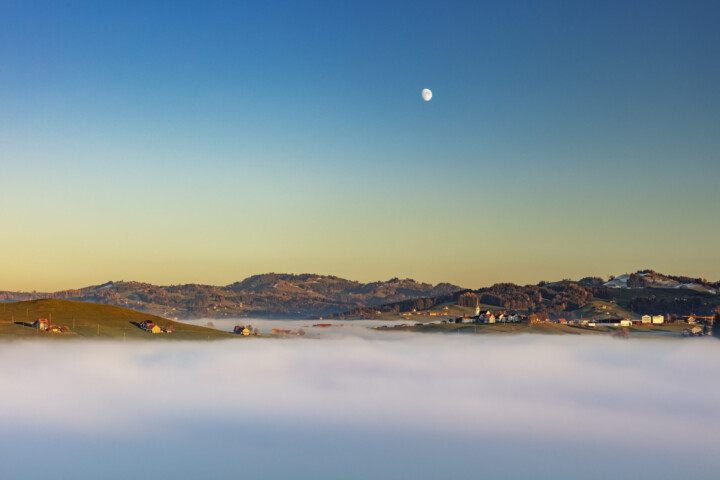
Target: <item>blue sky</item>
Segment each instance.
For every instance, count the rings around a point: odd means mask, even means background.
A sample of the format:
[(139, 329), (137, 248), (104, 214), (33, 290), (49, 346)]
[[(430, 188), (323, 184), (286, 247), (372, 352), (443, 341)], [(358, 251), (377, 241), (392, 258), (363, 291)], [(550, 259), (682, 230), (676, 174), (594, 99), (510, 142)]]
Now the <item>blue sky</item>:
[[(120, 276), (169, 283), (197, 281), (220, 283), (267, 270), (331, 273), (367, 280), (399, 275), (478, 286), (496, 281), (528, 281), (581, 274), (607, 274), (647, 267), (720, 278), (716, 246), (719, 163), (720, 6), (715, 2), (139, 2), (2, 2), (0, 6), (0, 171), (6, 180), (0, 194), (0, 220), (13, 227), (3, 251), (16, 251), (0, 281), (0, 287), (69, 286)], [(55, 247), (29, 240), (40, 216), (55, 237)], [(421, 88), (433, 89), (433, 101), (421, 101)], [(66, 264), (58, 260), (58, 251), (67, 247)], [(488, 239), (489, 229), (508, 233)], [(289, 249), (277, 237), (294, 238)], [(681, 232), (702, 231), (691, 239)]]

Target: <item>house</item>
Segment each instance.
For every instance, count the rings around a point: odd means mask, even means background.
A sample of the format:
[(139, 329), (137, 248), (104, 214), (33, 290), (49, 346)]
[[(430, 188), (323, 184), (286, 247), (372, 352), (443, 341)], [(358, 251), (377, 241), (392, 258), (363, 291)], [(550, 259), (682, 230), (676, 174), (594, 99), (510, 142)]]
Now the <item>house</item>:
[(655, 324), (663, 324), (664, 322), (664, 317), (661, 315), (656, 315), (652, 316), (652, 323)]
[(481, 323), (493, 324), (496, 323), (496, 319), (495, 315), (488, 311), (487, 313), (479, 317), (480, 324)]
[(163, 332), (163, 330), (156, 324), (152, 321), (148, 320), (144, 320), (144, 321), (140, 323), (140, 328), (144, 330), (149, 333), (158, 334)]
[[(252, 333), (250, 329), (251, 328), (249, 328), (245, 326), (235, 326), (233, 332), (235, 334), (241, 335), (248, 336)], [(278, 329), (274, 329), (273, 331), (275, 334), (275, 330), (279, 330)]]
[(50, 323), (48, 319), (40, 318), (38, 318), (32, 325), (32, 327), (39, 329), (38, 330), (46, 331), (50, 328)]
[(566, 324), (568, 323), (566, 319), (564, 318), (559, 318), (558, 321), (558, 323), (562, 324)]
[(652, 321), (652, 317), (649, 315), (643, 315), (641, 318), (642, 323), (645, 324), (650, 324)]
[(597, 323), (604, 326), (632, 326), (632, 321), (627, 318), (609, 318)]

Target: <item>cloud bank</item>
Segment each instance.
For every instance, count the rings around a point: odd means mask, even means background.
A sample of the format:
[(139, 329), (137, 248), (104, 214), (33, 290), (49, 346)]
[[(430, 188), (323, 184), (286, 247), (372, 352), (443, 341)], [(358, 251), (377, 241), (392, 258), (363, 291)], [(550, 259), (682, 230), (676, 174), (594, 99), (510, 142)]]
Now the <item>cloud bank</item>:
[[(478, 478), (476, 460), (483, 457), (482, 470), (513, 479), (543, 471), (551, 478), (573, 478), (582, 469), (584, 479), (650, 473), (661, 479), (690, 468), (696, 478), (710, 478), (720, 465), (715, 450), (720, 443), (720, 387), (716, 381), (720, 355), (720, 344), (710, 338), (680, 341), (538, 336), (491, 337), (423, 335), (387, 333), (372, 339), (351, 336), (329, 340), (303, 339), (151, 344), (83, 342), (56, 344), (39, 342), (3, 344), (0, 353), (0, 389), (4, 396), (0, 413), (0, 471), (6, 470), (4, 478), (39, 478), (50, 473), (42, 466), (19, 462), (34, 445), (51, 443), (61, 457), (54, 465), (54, 473), (68, 473), (68, 478), (91, 478), (113, 461), (122, 476), (149, 474), (162, 465), (166, 472), (181, 464), (180, 477), (212, 471), (214, 478), (233, 478), (239, 470), (258, 478), (363, 478), (395, 478), (412, 473), (412, 478), (434, 478), (433, 471), (455, 478)], [(144, 443), (161, 453), (156, 463), (148, 463), (129, 453)], [(77, 463), (84, 453), (68, 448), (70, 443), (95, 452), (89, 463)], [(276, 460), (283, 457), (306, 465), (301, 473)], [(250, 452), (262, 461), (250, 469), (242, 458)]]

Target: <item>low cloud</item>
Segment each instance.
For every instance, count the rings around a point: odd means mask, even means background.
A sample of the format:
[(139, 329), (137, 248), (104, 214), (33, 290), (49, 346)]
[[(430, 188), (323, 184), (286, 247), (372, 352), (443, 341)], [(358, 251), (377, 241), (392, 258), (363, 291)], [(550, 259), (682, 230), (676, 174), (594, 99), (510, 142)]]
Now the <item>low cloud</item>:
[(710, 472), (719, 465), (713, 450), (720, 442), (720, 387), (716, 381), (720, 355), (719, 343), (711, 339), (674, 340), (617, 340), (604, 337), (503, 336), (493, 337), (382, 333), (373, 339), (351, 336), (334, 339), (245, 339), (219, 342), (171, 343), (36, 342), (3, 344), (0, 353), (0, 390), (3, 394), (0, 438), (8, 444), (14, 434), (29, 436), (56, 435), (77, 438), (142, 438), (158, 432), (175, 432), (192, 440), (195, 429), (216, 431), (275, 430), (292, 439), (309, 431), (342, 431), (381, 437), (424, 438), (482, 445), (489, 441), (509, 445), (553, 444), (569, 451), (613, 448), (655, 455), (658, 449), (669, 449), (695, 466), (696, 473)]

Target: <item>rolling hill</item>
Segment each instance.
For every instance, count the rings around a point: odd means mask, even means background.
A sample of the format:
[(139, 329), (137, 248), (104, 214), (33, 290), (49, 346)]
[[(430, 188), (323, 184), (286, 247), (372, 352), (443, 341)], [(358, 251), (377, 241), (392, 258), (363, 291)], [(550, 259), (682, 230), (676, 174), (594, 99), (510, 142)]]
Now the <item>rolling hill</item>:
[(265, 317), (276, 316), (302, 318), (313, 315), (325, 315), (347, 311), (352, 308), (377, 305), (421, 297), (441, 295), (461, 289), (456, 286), (445, 283), (434, 285), (396, 278), (386, 281), (362, 283), (333, 276), (309, 274), (298, 275), (269, 273), (250, 277), (242, 281), (224, 286), (193, 284), (162, 286), (147, 283), (118, 281), (82, 288), (48, 293), (26, 292), (0, 292), (0, 302), (54, 298), (116, 305), (169, 318), (228, 317), (252, 316)]
[[(28, 301), (0, 304), (0, 339), (25, 338), (43, 338), (64, 339), (84, 337), (85, 338), (141, 340), (149, 341), (166, 340), (205, 340), (240, 337), (228, 333), (208, 328), (183, 324), (148, 314), (115, 306), (58, 299), (39, 299)], [(67, 333), (54, 333), (42, 332), (30, 326), (38, 318), (50, 319), (53, 324), (67, 327), (71, 330)], [(162, 327), (173, 325), (175, 332), (167, 334), (151, 334), (140, 329), (139, 324), (145, 320), (150, 320)]]
[(704, 279), (663, 275), (651, 270), (645, 270), (636, 273), (620, 275), (607, 281), (594, 277), (587, 277), (579, 281), (565, 280), (551, 283), (541, 282), (536, 285), (519, 285), (503, 283), (475, 290), (463, 290), (432, 297), (416, 298), (369, 307), (358, 307), (332, 317), (349, 319), (358, 318), (406, 318), (408, 313), (416, 313), (420, 317), (410, 316), (422, 321), (423, 316), (473, 315), (476, 304), (483, 310), (509, 310), (549, 317), (590, 318), (627, 317), (640, 316), (645, 314), (682, 316), (691, 314), (712, 316), (720, 305), (720, 282), (712, 283)]

